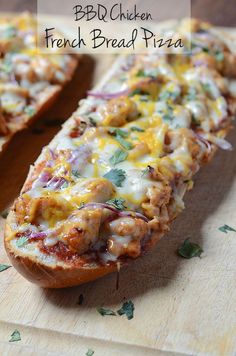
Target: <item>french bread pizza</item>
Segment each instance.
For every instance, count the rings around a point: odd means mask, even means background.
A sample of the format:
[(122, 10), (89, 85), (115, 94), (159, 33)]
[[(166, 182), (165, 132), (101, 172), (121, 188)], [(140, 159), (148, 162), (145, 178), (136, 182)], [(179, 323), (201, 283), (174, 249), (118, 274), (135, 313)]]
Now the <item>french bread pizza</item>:
[(176, 54), (160, 54), (156, 51), (120, 57), (99, 85), (90, 92), (50, 144), (44, 148), (39, 158), (31, 168), (27, 179), (7, 218), (5, 234), (5, 247), (9, 257), (16, 269), (29, 280), (43, 287), (58, 288), (76, 285), (96, 279), (118, 269), (149, 251), (170, 228), (170, 224), (184, 208), (184, 194), (193, 187), (193, 177), (202, 165), (211, 159), (217, 147), (230, 151), (231, 145), (225, 139), (235, 114), (236, 90), (236, 58), (222, 35), (206, 23), (193, 19), (177, 22), (171, 31), (180, 33), (185, 42), (190, 40), (185, 31), (190, 22), (192, 33), (191, 52)]
[(78, 57), (64, 54), (40, 54), (36, 46), (36, 21), (32, 14), (24, 13), (20, 15), (5, 17), (0, 17), (0, 152), (16, 132), (26, 127), (31, 121), (35, 119), (52, 104), (64, 85), (71, 77), (77, 65)]

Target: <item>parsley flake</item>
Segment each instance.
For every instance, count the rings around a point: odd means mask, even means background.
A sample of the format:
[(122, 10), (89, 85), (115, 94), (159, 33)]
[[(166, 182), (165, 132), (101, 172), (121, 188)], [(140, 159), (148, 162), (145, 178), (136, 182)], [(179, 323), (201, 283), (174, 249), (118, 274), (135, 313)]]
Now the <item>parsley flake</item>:
[(133, 144), (125, 140), (120, 136), (118, 136), (120, 135), (116, 136), (116, 140), (119, 142), (122, 147), (128, 150), (132, 149), (133, 148)]
[(13, 266), (2, 264), (0, 264), (0, 272), (4, 271)]
[(133, 318), (134, 308), (135, 310), (133, 302), (130, 300), (131, 301), (124, 302), (122, 306), (117, 312), (119, 315), (123, 315), (125, 314), (128, 320), (131, 320)]
[(216, 60), (220, 62), (224, 60), (224, 53), (220, 51), (216, 51), (215, 54), (215, 56)]
[(108, 204), (113, 206), (117, 209), (120, 210), (124, 210), (125, 208), (125, 204), (124, 206), (125, 200), (122, 198), (113, 198), (115, 199), (111, 199), (106, 202)]
[(80, 173), (76, 170), (72, 170), (72, 175), (76, 177), (77, 178), (81, 178), (81, 177)]
[(141, 77), (145, 76), (144, 70), (142, 69), (140, 69), (140, 71), (139, 69), (136, 75), (136, 76)]
[(90, 122), (91, 125), (95, 127), (97, 126), (97, 124), (94, 118), (90, 116), (88, 118)]
[(219, 228), (220, 231), (226, 233), (228, 233), (230, 231), (236, 232), (236, 229), (233, 228), (228, 225), (224, 224), (226, 225), (224, 225), (220, 227)]
[(128, 153), (127, 152), (121, 149), (117, 149), (114, 154), (110, 157), (109, 162), (113, 165), (115, 165), (119, 163), (125, 161), (128, 155)]
[(128, 136), (128, 132), (127, 132), (124, 130), (117, 128), (113, 128), (113, 127), (108, 130), (109, 134), (122, 137), (125, 138), (129, 137)]
[(94, 355), (95, 351), (91, 349), (88, 349), (86, 353), (86, 356), (90, 356)]
[(141, 89), (137, 88), (135, 89), (127, 96), (131, 97), (135, 95), (141, 95), (143, 93)]
[(196, 100), (197, 92), (196, 88), (192, 87), (190, 87), (188, 93), (186, 97), (187, 100), (191, 101)]
[(35, 113), (36, 111), (34, 107), (29, 105), (30, 106), (26, 106), (24, 110), (25, 113), (30, 117), (32, 117)]
[(121, 187), (122, 185), (122, 183), (125, 179), (126, 178), (126, 174), (124, 170), (120, 169), (112, 169), (107, 173), (103, 176), (103, 177), (109, 180), (118, 187)]
[(81, 203), (78, 207), (79, 210), (83, 208), (85, 205), (84, 201), (83, 203), (82, 201)]
[(108, 315), (112, 316), (116, 316), (116, 314), (113, 310), (101, 307), (97, 309), (98, 313), (99, 313), (103, 316), (107, 316)]
[(144, 132), (145, 130), (141, 128), (136, 126), (132, 126), (130, 129), (131, 131)]
[(201, 247), (197, 244), (190, 242), (189, 238), (188, 240), (187, 238), (183, 243), (178, 249), (178, 254), (183, 257), (189, 259), (193, 257), (200, 257), (203, 251)]
[(17, 247), (21, 247), (25, 245), (28, 241), (28, 238), (25, 236), (20, 237), (18, 240), (17, 238), (16, 245)]
[(16, 328), (12, 334), (11, 333), (11, 337), (9, 341), (10, 342), (16, 342), (21, 340), (21, 336), (19, 331), (18, 331)]
[(211, 93), (211, 88), (209, 83), (202, 83), (202, 87), (205, 92)]

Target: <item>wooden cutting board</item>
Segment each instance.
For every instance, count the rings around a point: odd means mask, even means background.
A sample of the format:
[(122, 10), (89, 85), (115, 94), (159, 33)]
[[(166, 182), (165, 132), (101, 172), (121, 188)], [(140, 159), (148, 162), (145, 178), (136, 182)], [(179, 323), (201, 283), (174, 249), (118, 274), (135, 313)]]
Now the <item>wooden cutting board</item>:
[[(217, 229), (225, 223), (236, 228), (236, 161), (235, 157), (236, 135), (234, 129), (228, 137), (235, 150), (231, 152), (218, 151), (212, 163), (202, 169), (195, 179), (195, 189), (186, 195), (186, 209), (173, 224), (171, 231), (156, 247), (151, 253), (120, 271), (120, 287), (116, 291), (116, 275), (114, 274), (82, 286), (61, 290), (43, 290), (25, 280), (12, 268), (0, 273), (0, 355), (85, 355), (88, 349), (95, 350), (94, 356), (137, 355), (236, 355), (236, 266), (235, 261), (236, 233), (232, 232), (225, 234)], [(0, 212), (8, 207), (19, 192), (27, 173), (29, 166), (38, 156), (43, 146), (47, 144), (59, 129), (59, 126), (48, 126), (50, 122), (68, 118), (77, 105), (78, 100), (85, 96), (86, 91), (94, 85), (115, 58), (107, 56), (84, 57), (71, 83), (66, 87), (54, 106), (33, 127), (16, 135), (6, 151), (0, 158)], [(201, 258), (186, 260), (176, 254), (177, 247), (188, 237), (202, 246), (204, 253)], [(101, 306), (117, 310), (125, 300), (132, 300), (135, 306), (134, 317), (131, 321), (124, 316), (101, 316), (96, 309)], [(4, 219), (1, 219), (1, 232), (0, 263), (9, 263), (3, 247), (3, 231)], [(21, 341), (9, 343), (10, 336), (15, 329), (20, 331)], [(78, 305), (79, 294), (84, 294), (84, 304)], [(43, 123), (47, 119), (47, 126)]]

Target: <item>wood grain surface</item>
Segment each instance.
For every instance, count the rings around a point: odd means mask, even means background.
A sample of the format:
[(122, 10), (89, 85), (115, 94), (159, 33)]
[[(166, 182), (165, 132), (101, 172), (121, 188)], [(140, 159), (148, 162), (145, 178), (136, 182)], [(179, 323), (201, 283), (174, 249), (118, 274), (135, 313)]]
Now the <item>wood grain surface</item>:
[[(225, 234), (218, 230), (219, 226), (226, 224), (236, 227), (236, 164), (235, 151), (230, 152), (218, 151), (212, 163), (202, 169), (195, 179), (195, 188), (186, 197), (186, 209), (173, 224), (170, 233), (160, 241), (154, 250), (142, 259), (136, 261), (120, 271), (120, 286), (116, 291), (116, 274), (110, 275), (102, 279), (78, 287), (61, 290), (44, 290), (27, 282), (12, 268), (0, 273), (0, 355), (85, 355), (88, 349), (95, 350), (94, 356), (133, 355), (217, 355), (235, 355), (236, 349), (236, 270), (235, 259), (236, 233), (232, 232)], [(113, 56), (103, 56), (89, 57), (85, 55), (71, 83), (66, 87), (56, 103), (33, 127), (17, 134), (10, 144), (7, 150), (0, 158), (0, 211), (6, 209), (17, 195), (26, 176), (30, 164), (34, 162), (41, 150), (59, 130), (59, 126), (48, 126), (48, 120), (65, 120), (77, 106), (78, 100), (83, 97), (114, 60)], [(135, 306), (134, 317), (130, 322), (123, 316), (109, 316), (103, 317), (97, 312), (97, 308), (102, 306), (117, 310), (125, 300), (132, 300)], [(204, 251), (202, 258), (183, 259), (176, 254), (177, 248), (187, 237), (201, 245)], [(3, 239), (0, 238), (0, 263), (9, 263), (3, 247)], [(10, 335), (17, 328), (21, 334), (21, 341), (9, 343)], [(236, 148), (236, 137), (234, 129), (227, 138)], [(84, 294), (84, 304), (78, 305), (79, 294)], [(0, 220), (2, 237), (4, 220)]]

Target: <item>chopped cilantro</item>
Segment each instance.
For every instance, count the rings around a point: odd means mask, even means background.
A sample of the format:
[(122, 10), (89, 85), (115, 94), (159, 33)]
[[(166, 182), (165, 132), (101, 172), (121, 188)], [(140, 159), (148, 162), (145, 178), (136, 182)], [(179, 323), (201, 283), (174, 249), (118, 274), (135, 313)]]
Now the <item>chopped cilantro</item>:
[(0, 272), (4, 271), (13, 266), (2, 264), (0, 264)]
[(8, 39), (9, 39), (16, 36), (17, 31), (15, 27), (13, 25), (9, 25), (4, 31), (3, 34), (3, 38)]
[(97, 126), (97, 124), (94, 118), (90, 116), (88, 118), (90, 122), (91, 125), (95, 127)]
[(133, 144), (132, 143), (127, 141), (120, 136), (119, 135), (114, 138), (119, 142), (122, 147), (128, 150), (132, 149), (133, 148)]
[(125, 204), (124, 206), (125, 200), (122, 198), (113, 198), (115, 199), (111, 199), (106, 202), (108, 204), (113, 206), (117, 209), (120, 210), (124, 210), (125, 208)]
[(216, 51), (215, 54), (215, 56), (216, 60), (220, 62), (224, 60), (224, 53), (220, 51)]
[(207, 92), (211, 93), (211, 88), (209, 83), (202, 83), (202, 87), (205, 92)]
[(120, 169), (112, 169), (107, 173), (103, 176), (103, 177), (109, 180), (118, 187), (121, 187), (122, 185), (122, 183), (125, 179), (126, 178), (126, 174), (124, 170)]
[(143, 93), (141, 89), (137, 88), (133, 90), (129, 95), (129, 97), (131, 97), (135, 95), (141, 95)]
[(135, 310), (133, 302), (130, 300), (131, 301), (124, 302), (122, 306), (117, 312), (119, 315), (123, 315), (125, 314), (128, 320), (131, 320), (133, 318), (134, 308)]
[(188, 240), (187, 238), (183, 243), (178, 249), (178, 254), (183, 257), (189, 259), (193, 257), (200, 257), (203, 251), (201, 247), (197, 244), (190, 242), (189, 238)]
[(24, 110), (24, 111), (28, 116), (32, 117), (35, 113), (36, 111), (34, 107), (29, 105), (30, 106), (26, 106)]
[(146, 75), (143, 69), (142, 69), (138, 70), (138, 71), (136, 75), (137, 77), (141, 77), (146, 76)]
[(233, 228), (228, 225), (224, 224), (226, 225), (224, 225), (220, 227), (219, 228), (220, 231), (226, 233), (228, 233), (230, 231), (236, 232), (236, 229)]
[(10, 73), (12, 70), (12, 66), (10, 62), (5, 62), (1, 65), (1, 69), (6, 73)]
[(18, 331), (16, 328), (12, 334), (11, 333), (11, 337), (9, 341), (10, 342), (16, 342), (21, 340), (21, 336), (19, 331)]
[(102, 316), (106, 316), (108, 315), (112, 316), (116, 316), (116, 314), (113, 310), (101, 307), (99, 308), (97, 308), (98, 314), (99, 312)]
[(25, 245), (28, 241), (28, 238), (25, 236), (20, 237), (18, 240), (17, 238), (16, 245), (17, 247), (21, 247)]
[(166, 90), (164, 91), (160, 94), (159, 99), (162, 101), (166, 101), (171, 99), (176, 100), (178, 96), (178, 92), (174, 91), (173, 92)]
[(186, 97), (187, 100), (191, 101), (196, 100), (196, 97), (197, 93), (196, 88), (192, 87), (190, 87), (188, 93)]
[(132, 126), (130, 129), (131, 131), (144, 132), (145, 130), (141, 128), (136, 126)]
[(90, 349), (88, 349), (86, 353), (86, 356), (93, 356), (95, 352), (94, 350)]
[(77, 178), (81, 178), (81, 176), (79, 172), (77, 171), (79, 170), (72, 170), (72, 175), (76, 177)]
[(84, 201), (83, 203), (82, 201), (78, 207), (78, 209), (82, 209), (85, 205)]
[(112, 156), (110, 157), (109, 162), (113, 165), (115, 165), (119, 163), (125, 161), (128, 155), (128, 153), (127, 152), (119, 148), (118, 148)]
[(128, 136), (128, 132), (127, 132), (124, 130), (117, 128), (113, 128), (113, 127), (108, 130), (108, 131), (111, 135), (123, 137), (121, 138), (127, 138)]

